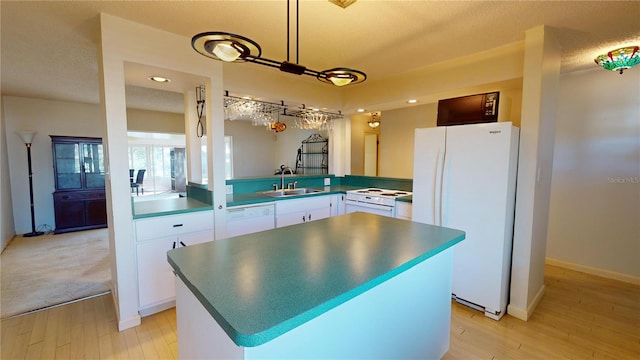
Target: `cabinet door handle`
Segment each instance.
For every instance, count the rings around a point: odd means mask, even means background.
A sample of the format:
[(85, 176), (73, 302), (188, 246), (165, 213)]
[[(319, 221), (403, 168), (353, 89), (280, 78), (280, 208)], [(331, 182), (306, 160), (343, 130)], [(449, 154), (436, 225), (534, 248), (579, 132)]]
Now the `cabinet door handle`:
[(69, 196), (65, 195), (66, 196), (62, 196), (62, 199), (66, 200), (69, 199)]
[(184, 247), (188, 246), (184, 243), (185, 242), (180, 241), (180, 244)]
[(174, 240), (172, 248), (175, 249), (176, 247), (176, 243)]
[(306, 221), (305, 216), (302, 217), (302, 218), (303, 223), (304, 222)]
[(308, 215), (308, 220), (311, 221), (311, 214)]
[(184, 225), (182, 224), (174, 224), (173, 226), (174, 228), (181, 227)]

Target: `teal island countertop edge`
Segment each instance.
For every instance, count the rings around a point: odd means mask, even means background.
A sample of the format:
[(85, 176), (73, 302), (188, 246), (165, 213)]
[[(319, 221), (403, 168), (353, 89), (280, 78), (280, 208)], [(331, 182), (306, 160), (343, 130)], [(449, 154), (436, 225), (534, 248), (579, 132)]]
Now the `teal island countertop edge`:
[(364, 213), (353, 213), (307, 223), (170, 250), (166, 256), (174, 271), (235, 343), (245, 347), (259, 346), (287, 332), (384, 282), (462, 241), (466, 235), (462, 231)]

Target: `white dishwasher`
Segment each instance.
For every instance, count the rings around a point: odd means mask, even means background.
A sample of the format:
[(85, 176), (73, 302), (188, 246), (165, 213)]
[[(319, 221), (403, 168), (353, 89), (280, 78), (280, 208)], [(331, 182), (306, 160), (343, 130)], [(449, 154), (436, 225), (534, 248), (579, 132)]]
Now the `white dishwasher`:
[(271, 229), (275, 229), (275, 212), (274, 203), (255, 205), (243, 206), (227, 207), (227, 233), (228, 237), (237, 236)]

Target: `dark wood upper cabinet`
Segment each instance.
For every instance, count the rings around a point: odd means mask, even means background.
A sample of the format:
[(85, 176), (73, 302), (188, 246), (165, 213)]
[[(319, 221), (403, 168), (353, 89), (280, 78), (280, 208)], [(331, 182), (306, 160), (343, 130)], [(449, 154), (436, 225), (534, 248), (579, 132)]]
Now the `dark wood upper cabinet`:
[(50, 136), (52, 140), (54, 180), (55, 178), (55, 190), (53, 194), (56, 226), (55, 233), (60, 233), (106, 227), (107, 223), (106, 216), (106, 204), (104, 178), (104, 155), (102, 142), (101, 138), (58, 136)]

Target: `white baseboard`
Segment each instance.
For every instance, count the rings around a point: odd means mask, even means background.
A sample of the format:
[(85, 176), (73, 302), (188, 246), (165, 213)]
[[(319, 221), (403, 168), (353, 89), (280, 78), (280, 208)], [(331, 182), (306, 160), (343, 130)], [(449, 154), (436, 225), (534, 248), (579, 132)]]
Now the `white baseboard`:
[(117, 304), (117, 300), (116, 296), (113, 290), (111, 293), (113, 298), (116, 316), (118, 323), (118, 331), (123, 331), (130, 328), (137, 326), (141, 324), (141, 316), (138, 314), (135, 315), (126, 319), (122, 319)]
[(119, 331), (123, 331), (130, 328), (138, 326), (141, 324), (141, 317), (138, 313), (137, 315), (130, 317), (126, 319), (119, 319), (118, 324), (118, 329)]
[(145, 308), (139, 309), (139, 313), (141, 317), (145, 317), (165, 310), (175, 307), (176, 303), (175, 299), (169, 301)]
[(544, 294), (545, 290), (545, 286), (543, 284), (532, 301), (527, 307), (527, 309), (523, 309), (510, 304), (507, 307), (507, 313), (512, 316), (524, 321), (528, 321), (528, 320), (535, 310), (535, 309), (541, 300)]
[(550, 258), (545, 258), (545, 263), (551, 265), (560, 267), (585, 273), (619, 281), (636, 285), (640, 285), (640, 277), (625, 274), (603, 269), (595, 268), (578, 264), (566, 262), (561, 260)]

